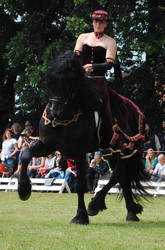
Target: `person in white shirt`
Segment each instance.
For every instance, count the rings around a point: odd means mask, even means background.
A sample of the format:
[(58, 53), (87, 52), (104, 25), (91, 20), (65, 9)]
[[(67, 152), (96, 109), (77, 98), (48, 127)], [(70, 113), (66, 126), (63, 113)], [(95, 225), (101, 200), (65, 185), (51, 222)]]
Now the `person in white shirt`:
[(160, 181), (165, 181), (165, 156), (164, 154), (160, 154), (158, 157), (158, 162), (152, 174), (152, 180), (159, 182)]
[(11, 129), (9, 128), (7, 128), (4, 133), (3, 138), (2, 148), (1, 155), (1, 160), (3, 164), (4, 164), (6, 168), (10, 167), (10, 170), (13, 169), (12, 171), (16, 170), (13, 168), (17, 167), (17, 157), (18, 147), (17, 140), (14, 138), (13, 138)]

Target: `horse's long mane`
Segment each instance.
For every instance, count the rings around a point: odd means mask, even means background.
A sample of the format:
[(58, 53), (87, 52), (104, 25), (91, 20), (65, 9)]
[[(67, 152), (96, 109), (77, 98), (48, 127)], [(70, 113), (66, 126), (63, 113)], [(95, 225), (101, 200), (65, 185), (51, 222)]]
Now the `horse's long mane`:
[(68, 98), (75, 94), (79, 97), (77, 98), (80, 109), (88, 111), (91, 110), (98, 110), (99, 106), (99, 98), (96, 91), (95, 90), (90, 81), (90, 80), (85, 77), (85, 72), (80, 62), (79, 56), (75, 55), (72, 51), (68, 51), (61, 55), (56, 57), (52, 63), (52, 64), (47, 73), (46, 79), (49, 95), (52, 95), (61, 96), (65, 98)]

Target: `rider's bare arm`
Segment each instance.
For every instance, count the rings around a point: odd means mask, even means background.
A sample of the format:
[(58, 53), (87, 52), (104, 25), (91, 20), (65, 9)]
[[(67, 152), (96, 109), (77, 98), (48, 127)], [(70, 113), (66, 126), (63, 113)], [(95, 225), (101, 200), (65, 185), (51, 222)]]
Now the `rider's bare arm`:
[(85, 33), (81, 34), (80, 34), (76, 42), (75, 48), (74, 49), (74, 53), (77, 53), (75, 54), (80, 55), (81, 54), (84, 42), (84, 41), (86, 38), (87, 34)]
[(106, 60), (107, 62), (111, 62), (114, 63), (116, 57), (117, 47), (116, 42), (113, 38), (109, 37), (105, 40), (106, 44), (106, 49), (107, 47), (106, 54)]

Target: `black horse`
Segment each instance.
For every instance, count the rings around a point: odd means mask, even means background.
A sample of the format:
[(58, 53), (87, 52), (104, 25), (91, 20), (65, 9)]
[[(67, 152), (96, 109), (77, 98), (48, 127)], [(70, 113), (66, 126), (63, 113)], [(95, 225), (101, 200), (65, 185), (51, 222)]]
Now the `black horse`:
[(26, 200), (31, 196), (31, 184), (27, 174), (27, 166), (32, 157), (45, 156), (54, 151), (59, 149), (66, 157), (75, 159), (77, 170), (77, 183), (78, 205), (77, 214), (71, 221), (72, 223), (83, 224), (88, 224), (89, 220), (88, 215), (92, 216), (97, 214), (106, 208), (105, 201), (105, 197), (109, 189), (118, 183), (120, 184), (126, 204), (127, 212), (128, 210), (126, 219), (129, 221), (139, 221), (137, 214), (142, 212), (142, 208), (138, 198), (132, 190), (136, 189), (141, 193), (145, 192), (140, 182), (147, 179), (143, 165), (141, 161), (141, 157), (138, 151), (129, 158), (122, 159), (119, 152), (112, 155), (110, 164), (113, 169), (113, 173), (107, 185), (100, 191), (96, 195), (89, 204), (87, 212), (84, 200), (84, 194), (86, 191), (86, 152), (93, 152), (98, 150), (98, 139), (96, 126), (94, 116), (94, 111), (100, 111), (102, 104), (99, 97), (87, 78), (85, 77), (83, 69), (76, 55), (71, 52), (67, 52), (62, 56), (57, 57), (48, 71), (46, 81), (48, 90), (49, 100), (42, 117), (40, 121), (39, 129), (40, 137), (38, 141), (29, 149), (24, 151), (22, 155), (22, 169), (19, 180), (18, 187), (19, 199)]

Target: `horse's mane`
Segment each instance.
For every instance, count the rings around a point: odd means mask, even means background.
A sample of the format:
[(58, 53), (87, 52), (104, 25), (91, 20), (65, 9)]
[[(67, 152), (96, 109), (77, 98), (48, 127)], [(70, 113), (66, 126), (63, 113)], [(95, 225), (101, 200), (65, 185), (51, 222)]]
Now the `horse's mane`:
[(59, 95), (64, 97), (67, 98), (76, 93), (78, 97), (77, 99), (80, 109), (86, 111), (94, 110), (98, 110), (99, 108), (99, 98), (97, 93), (90, 81), (86, 76), (85, 78), (85, 72), (80, 62), (79, 56), (75, 55), (72, 51), (68, 51), (61, 55), (56, 57), (52, 63), (52, 64), (48, 71), (46, 78), (46, 82), (48, 87), (48, 91), (50, 94), (54, 93), (55, 95)]

